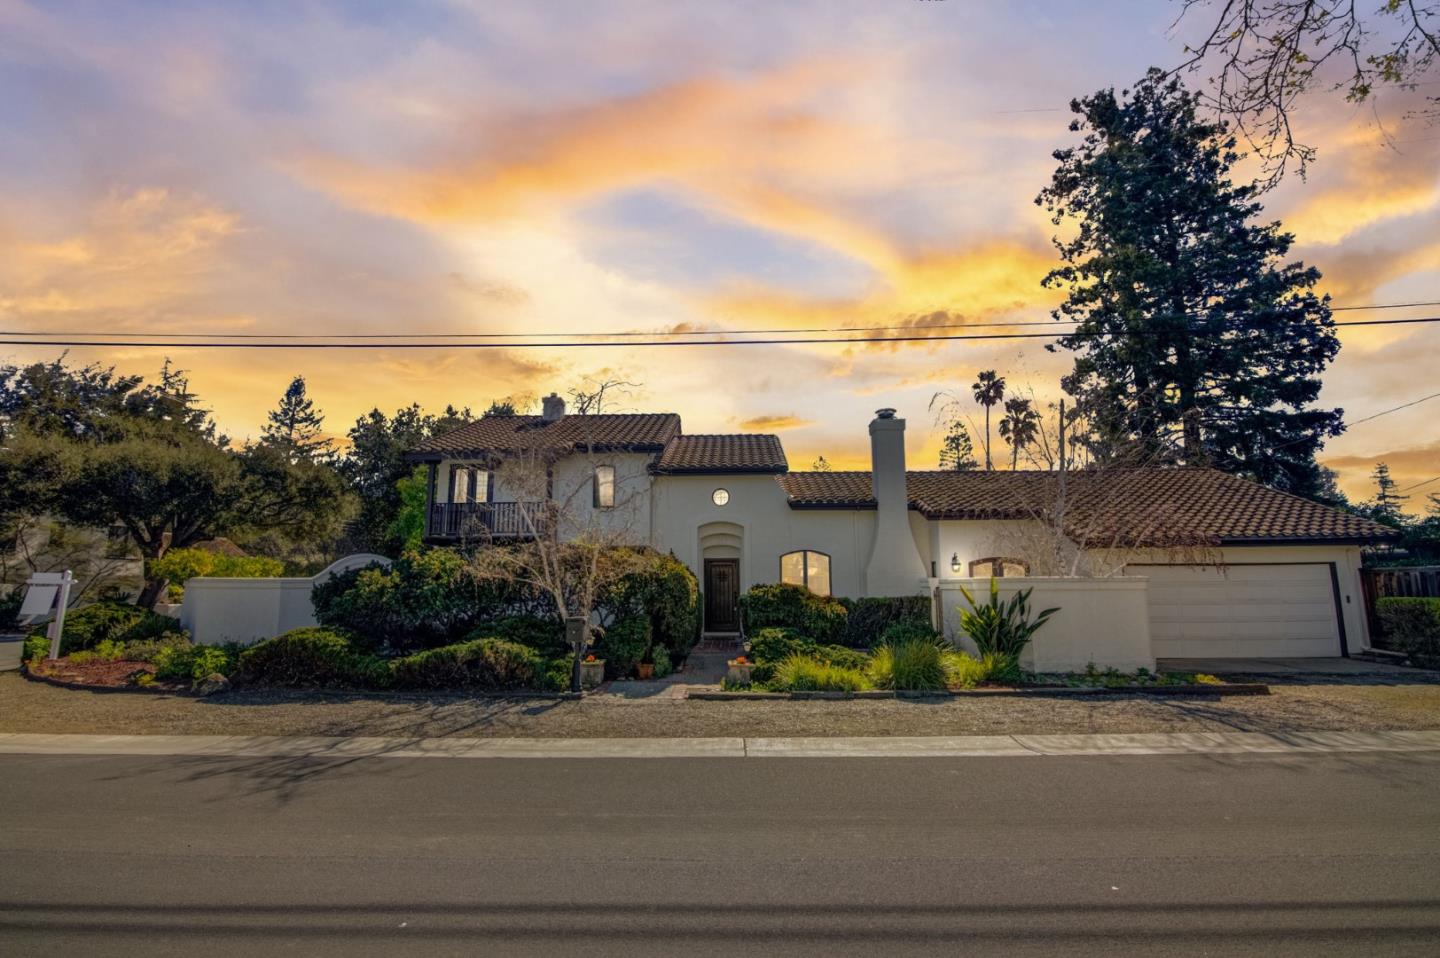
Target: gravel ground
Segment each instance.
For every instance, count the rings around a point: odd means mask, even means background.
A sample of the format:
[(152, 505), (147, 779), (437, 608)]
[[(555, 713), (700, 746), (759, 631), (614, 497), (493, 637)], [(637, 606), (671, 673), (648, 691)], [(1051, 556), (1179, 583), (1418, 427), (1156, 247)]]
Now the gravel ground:
[(1299, 684), (1274, 686), (1272, 695), (1198, 699), (1169, 699), (1128, 696), (999, 699), (800, 701), (715, 701), (635, 700), (606, 695), (575, 701), (444, 696), (309, 695), (303, 693), (238, 691), (207, 699), (164, 694), (102, 693), (62, 689), (0, 673), (0, 732), (151, 734), (251, 734), (286, 735), (616, 737), (914, 735), (1222, 731), (1369, 730), (1440, 728), (1440, 682), (1418, 677), (1403, 684)]

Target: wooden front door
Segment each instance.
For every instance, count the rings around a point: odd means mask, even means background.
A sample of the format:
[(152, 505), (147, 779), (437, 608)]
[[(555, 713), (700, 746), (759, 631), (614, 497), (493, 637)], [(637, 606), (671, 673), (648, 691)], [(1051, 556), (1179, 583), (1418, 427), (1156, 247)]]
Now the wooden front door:
[(740, 627), (739, 616), (739, 580), (737, 559), (705, 559), (704, 567), (705, 630), (712, 632), (738, 632)]

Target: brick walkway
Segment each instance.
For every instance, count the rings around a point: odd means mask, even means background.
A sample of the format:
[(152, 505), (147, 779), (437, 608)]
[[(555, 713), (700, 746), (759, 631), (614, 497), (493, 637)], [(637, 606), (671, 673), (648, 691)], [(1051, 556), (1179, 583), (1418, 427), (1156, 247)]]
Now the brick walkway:
[(675, 672), (663, 679), (651, 680), (624, 680), (607, 682), (599, 689), (603, 693), (628, 699), (661, 701), (685, 699), (690, 688), (717, 689), (727, 671), (727, 661), (740, 654), (742, 648), (738, 640), (707, 638), (697, 645), (688, 658), (682, 671)]

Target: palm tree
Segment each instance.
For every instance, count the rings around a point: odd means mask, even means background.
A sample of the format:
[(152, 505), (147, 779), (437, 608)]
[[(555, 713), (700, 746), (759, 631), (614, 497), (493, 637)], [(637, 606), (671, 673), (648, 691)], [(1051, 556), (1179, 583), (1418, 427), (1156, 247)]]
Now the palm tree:
[(974, 400), (985, 408), (985, 465), (987, 470), (994, 470), (991, 453), (990, 416), (991, 408), (999, 404), (1003, 400), (1005, 389), (1005, 379), (997, 375), (995, 369), (978, 373), (977, 380), (972, 386)]
[(1032, 402), (1029, 398), (1013, 397), (1005, 402), (1005, 414), (999, 425), (999, 434), (1012, 446), (1012, 472), (1018, 468), (1018, 456), (1021, 448), (1034, 442), (1037, 435), (1041, 417), (1032, 407)]

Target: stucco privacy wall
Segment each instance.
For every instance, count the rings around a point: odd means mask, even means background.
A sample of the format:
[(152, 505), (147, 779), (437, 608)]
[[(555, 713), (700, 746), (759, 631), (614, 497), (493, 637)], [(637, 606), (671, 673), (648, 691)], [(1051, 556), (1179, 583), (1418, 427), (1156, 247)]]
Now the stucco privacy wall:
[[(1000, 601), (1009, 600), (1019, 589), (1034, 589), (1029, 601), (1032, 616), (1049, 607), (1060, 609), (1034, 635), (1021, 660), (1022, 667), (1038, 672), (1082, 671), (1091, 661), (1099, 668), (1111, 667), (1125, 671), (1156, 668), (1151, 648), (1146, 578), (1129, 576), (1104, 579), (1079, 579), (1036, 577), (998, 579)], [(936, 586), (944, 636), (954, 644), (973, 654), (978, 650), (959, 626), (960, 610), (969, 606), (960, 590), (963, 585), (982, 604), (988, 597), (990, 579), (941, 579)]]
[(390, 560), (374, 554), (356, 554), (337, 561), (314, 577), (274, 578), (193, 578), (186, 581), (180, 616), (181, 625), (190, 632), (193, 641), (203, 644), (241, 643), (248, 644), (270, 638), (292, 629), (316, 625), (311, 595), (315, 585), (336, 574), (376, 562), (388, 566)]

